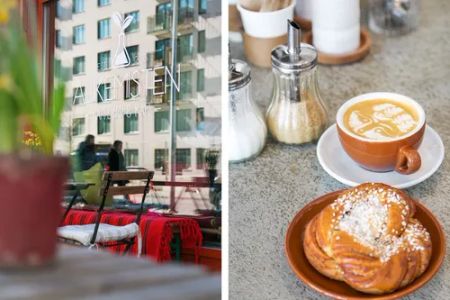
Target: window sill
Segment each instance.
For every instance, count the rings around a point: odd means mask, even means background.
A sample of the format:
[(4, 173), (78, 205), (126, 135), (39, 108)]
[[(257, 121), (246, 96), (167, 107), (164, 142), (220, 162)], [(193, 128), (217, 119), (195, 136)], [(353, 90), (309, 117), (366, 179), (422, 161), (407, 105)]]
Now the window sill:
[(125, 132), (123, 133), (126, 135), (138, 135), (139, 133), (139, 131), (134, 131), (136, 132), (127, 132), (129, 133)]

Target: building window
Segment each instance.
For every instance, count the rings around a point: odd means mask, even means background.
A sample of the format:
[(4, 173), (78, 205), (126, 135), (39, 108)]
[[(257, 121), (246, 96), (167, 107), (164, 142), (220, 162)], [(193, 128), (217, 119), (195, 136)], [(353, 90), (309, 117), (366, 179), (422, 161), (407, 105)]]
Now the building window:
[(98, 39), (102, 39), (109, 38), (111, 35), (110, 18), (106, 18), (98, 21), (98, 26), (97, 31), (98, 35)]
[(98, 62), (98, 71), (104, 71), (109, 69), (110, 67), (110, 51), (104, 51), (106, 52), (102, 52), (98, 53), (98, 58), (97, 56)]
[(177, 171), (181, 171), (181, 170), (190, 168), (191, 164), (191, 149), (183, 149), (179, 148), (181, 149), (176, 149), (176, 167)]
[(198, 5), (199, 7), (198, 8), (199, 14), (206, 14), (207, 12), (207, 0), (199, 0)]
[(111, 129), (111, 117), (109, 116), (99, 116), (97, 119), (97, 133), (100, 134), (105, 134), (110, 133)]
[(192, 118), (191, 113), (191, 109), (181, 109), (177, 111), (176, 116), (176, 130), (180, 132), (185, 131), (190, 131), (191, 129), (191, 124)]
[(111, 84), (109, 83), (102, 83), (97, 86), (97, 102), (100, 103), (105, 102), (111, 100)]
[(187, 99), (191, 96), (192, 90), (192, 71), (185, 71), (180, 73), (180, 85), (177, 99), (182, 100)]
[(134, 80), (130, 80), (124, 81), (124, 100), (126, 100), (137, 97), (139, 94), (139, 83), (138, 79), (132, 79)]
[(105, 6), (110, 4), (112, 2), (109, 0), (98, 0), (98, 6), (100, 7)]
[(203, 69), (198, 69), (197, 72), (197, 92), (201, 92), (204, 91), (205, 85), (205, 70)]
[(60, 30), (56, 30), (55, 33), (55, 44), (56, 48), (61, 48), (62, 44), (62, 39), (61, 32)]
[(189, 34), (181, 36), (178, 39), (178, 61), (182, 62), (186, 58), (191, 58), (193, 53), (193, 36), (192, 34)]
[(188, 21), (193, 18), (194, 14), (194, 9), (195, 5), (194, 4), (194, 0), (179, 0), (179, 18), (178, 23), (180, 24), (185, 22)]
[(72, 40), (74, 45), (77, 45), (85, 43), (85, 26), (83, 25), (79, 25), (74, 27), (73, 28), (73, 38)]
[(197, 169), (204, 169), (205, 167), (205, 155), (206, 149), (202, 148), (197, 148), (196, 151), (196, 159)]
[(76, 105), (80, 104), (85, 103), (85, 87), (83, 86), (79, 87), (77, 87), (73, 89), (73, 99), (72, 103), (75, 105)]
[(155, 149), (155, 159), (154, 166), (155, 170), (160, 169), (162, 169), (164, 172), (165, 165), (168, 160), (168, 149)]
[(155, 116), (154, 121), (155, 119), (154, 130), (156, 132), (165, 132), (169, 130), (169, 111), (156, 111), (154, 115)]
[(125, 149), (124, 152), (125, 163), (126, 167), (137, 167), (139, 164), (139, 153), (138, 149)]
[(134, 65), (138, 64), (138, 54), (139, 46), (138, 45), (126, 47), (126, 48), (130, 58), (130, 65)]
[(85, 57), (83, 56), (79, 56), (81, 57), (75, 57), (73, 61), (73, 73), (74, 75), (83, 74), (85, 73)]
[(199, 131), (204, 130), (205, 124), (204, 108), (202, 107), (200, 107), (196, 109), (196, 129)]
[(206, 35), (204, 30), (198, 32), (198, 53), (202, 53), (205, 52), (206, 48)]
[(135, 114), (125, 114), (124, 117), (124, 133), (133, 133), (138, 132), (138, 114), (134, 113)]
[(133, 32), (137, 31), (139, 28), (139, 11), (133, 11), (135, 12), (130, 12), (125, 14), (124, 17), (124, 19), (128, 17), (128, 16), (132, 16), (133, 18), (132, 22), (131, 23), (125, 30), (126, 33)]
[(73, 10), (72, 8), (73, 13), (79, 13), (84, 12), (84, 0), (73, 0)]
[(60, 0), (57, 0), (56, 3), (56, 18), (60, 18), (62, 17), (63, 7), (61, 5)]
[(85, 131), (85, 118), (74, 118), (72, 124), (72, 135), (75, 136), (83, 135)]

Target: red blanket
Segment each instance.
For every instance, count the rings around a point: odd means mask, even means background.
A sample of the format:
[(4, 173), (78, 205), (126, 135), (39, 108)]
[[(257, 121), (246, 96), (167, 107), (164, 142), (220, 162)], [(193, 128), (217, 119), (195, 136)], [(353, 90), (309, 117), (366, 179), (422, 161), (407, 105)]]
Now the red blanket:
[[(140, 223), (140, 229), (142, 237), (142, 254), (150, 257), (159, 262), (168, 261), (171, 259), (170, 250), (170, 245), (173, 235), (171, 223), (177, 225), (180, 230), (181, 248), (194, 250), (196, 262), (198, 262), (198, 256), (200, 247), (202, 243), (202, 235), (199, 225), (195, 220), (187, 218), (179, 218), (165, 217), (158, 214), (150, 212), (142, 215)], [(88, 210), (80, 210), (72, 209), (64, 220), (64, 225), (79, 225), (93, 223), (95, 222), (96, 212)], [(129, 224), (135, 220), (136, 216), (135, 214), (120, 212), (107, 211), (102, 214), (101, 222), (113, 225), (125, 225)], [(115, 252), (123, 252), (124, 246), (119, 246), (107, 247)], [(131, 249), (132, 253), (138, 252), (136, 242)]]

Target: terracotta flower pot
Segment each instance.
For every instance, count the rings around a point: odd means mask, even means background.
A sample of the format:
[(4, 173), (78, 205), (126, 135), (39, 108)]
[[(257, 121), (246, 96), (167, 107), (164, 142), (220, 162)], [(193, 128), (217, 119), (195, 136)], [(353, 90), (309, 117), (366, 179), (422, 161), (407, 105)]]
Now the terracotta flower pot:
[(18, 155), (0, 155), (0, 267), (20, 267), (45, 265), (52, 261), (56, 253), (57, 229), (61, 214), (61, 209), (60, 205), (63, 193), (63, 187), (69, 167), (68, 159), (61, 157), (52, 157), (40, 156), (22, 157)]

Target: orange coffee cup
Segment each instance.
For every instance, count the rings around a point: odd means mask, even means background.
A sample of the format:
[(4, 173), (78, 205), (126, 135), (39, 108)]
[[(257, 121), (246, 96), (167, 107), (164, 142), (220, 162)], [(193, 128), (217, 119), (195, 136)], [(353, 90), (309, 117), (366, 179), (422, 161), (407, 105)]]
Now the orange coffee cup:
[[(420, 155), (417, 150), (422, 140), (426, 125), (425, 113), (423, 109), (417, 102), (410, 98), (402, 95), (393, 93), (376, 92), (360, 95), (349, 100), (340, 107), (337, 113), (336, 120), (339, 138), (342, 146), (348, 155), (357, 163), (364, 168), (376, 172), (385, 172), (394, 170), (399, 173), (404, 174), (410, 174), (415, 172), (421, 167), (421, 160)], [(376, 99), (387, 99), (404, 105), (412, 109), (417, 115), (418, 120), (417, 124), (413, 129), (402, 136), (378, 140), (360, 136), (354, 133), (344, 125), (344, 114), (350, 107), (357, 103)]]

